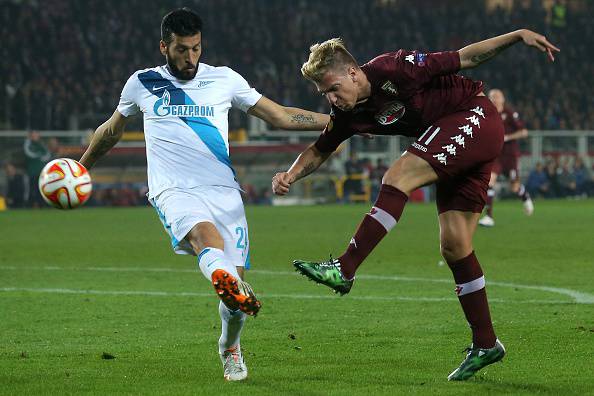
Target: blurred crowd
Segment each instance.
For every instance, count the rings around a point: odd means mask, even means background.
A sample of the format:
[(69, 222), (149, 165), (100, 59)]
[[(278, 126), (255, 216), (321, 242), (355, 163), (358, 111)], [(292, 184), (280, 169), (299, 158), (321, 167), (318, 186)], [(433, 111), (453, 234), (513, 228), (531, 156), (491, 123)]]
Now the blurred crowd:
[[(164, 0), (159, 2), (102, 0), (3, 0), (0, 9), (0, 30), (4, 39), (1, 51), (0, 73), (4, 92), (0, 96), (0, 129), (25, 129), (62, 130), (76, 128), (93, 128), (111, 113), (117, 104), (121, 89), (127, 78), (136, 70), (164, 63), (158, 50), (160, 20), (167, 11), (182, 6), (190, 6), (202, 14), (205, 22), (203, 61), (214, 65), (228, 65), (242, 74), (262, 93), (282, 103), (327, 112), (328, 105), (300, 75), (300, 66), (307, 58), (309, 45), (333, 37), (342, 36), (355, 57), (362, 63), (380, 53), (403, 48), (425, 51), (454, 50), (476, 41), (523, 27), (541, 32), (562, 50), (553, 66), (539, 52), (522, 48), (512, 48), (489, 63), (467, 73), (471, 77), (484, 80), (488, 86), (501, 88), (526, 121), (529, 129), (591, 129), (594, 124), (593, 95), (582, 94), (584, 87), (594, 85), (594, 74), (591, 49), (594, 44), (594, 2), (586, 0), (561, 1), (521, 0), (498, 1), (456, 0), (425, 0), (411, 4), (411, 0), (326, 0), (271, 1), (267, 0)], [(230, 126), (241, 126), (246, 118), (234, 112)]]
[(533, 197), (556, 198), (562, 198), (573, 197), (577, 198), (590, 197), (594, 196), (594, 177), (592, 172), (586, 165), (583, 159), (579, 157), (552, 157), (545, 160), (544, 163), (540, 162), (531, 170), (524, 183), (529, 192)]

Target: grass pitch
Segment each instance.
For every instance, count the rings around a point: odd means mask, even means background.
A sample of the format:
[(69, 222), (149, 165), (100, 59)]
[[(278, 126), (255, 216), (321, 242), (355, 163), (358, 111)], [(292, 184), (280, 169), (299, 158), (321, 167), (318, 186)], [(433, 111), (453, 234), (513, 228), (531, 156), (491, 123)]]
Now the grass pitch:
[(594, 394), (594, 200), (581, 201), (537, 201), (534, 217), (524, 217), (519, 202), (500, 202), (495, 206), (496, 228), (478, 229), (474, 244), (485, 273), (495, 329), (509, 351), (502, 364), (493, 364), (467, 383), (447, 383), (446, 377), (463, 359), (471, 335), (454, 294), (450, 271), (439, 259), (437, 218), (434, 205), (408, 205), (401, 221), (361, 267), (352, 293), (341, 298), (295, 274), (290, 263), (293, 258), (320, 259), (341, 253), (368, 206), (248, 207), (253, 269), (247, 276), (264, 303), (258, 318), (249, 318), (241, 340), (250, 374), (246, 383), (224, 383), (216, 345), (219, 335), (218, 300), (196, 267), (195, 258), (174, 256), (156, 214), (151, 208), (14, 211), (0, 214), (0, 394), (227, 394), (267, 395), (486, 394)]

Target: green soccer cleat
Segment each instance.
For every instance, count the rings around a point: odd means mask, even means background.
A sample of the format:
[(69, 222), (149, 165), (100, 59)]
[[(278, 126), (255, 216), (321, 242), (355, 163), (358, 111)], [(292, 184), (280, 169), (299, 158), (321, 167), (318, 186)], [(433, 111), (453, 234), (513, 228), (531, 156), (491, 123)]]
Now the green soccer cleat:
[(354, 279), (350, 280), (345, 279), (342, 274), (339, 260), (330, 258), (330, 261), (320, 262), (311, 262), (299, 260), (294, 260), (293, 263), (297, 271), (306, 276), (317, 283), (325, 285), (333, 289), (337, 293), (344, 295), (349, 292), (354, 282)]
[(464, 381), (470, 378), (478, 371), (486, 366), (499, 361), (503, 358), (506, 352), (502, 343), (497, 339), (494, 347), (486, 349), (469, 347), (466, 357), (459, 367), (448, 376), (448, 381)]

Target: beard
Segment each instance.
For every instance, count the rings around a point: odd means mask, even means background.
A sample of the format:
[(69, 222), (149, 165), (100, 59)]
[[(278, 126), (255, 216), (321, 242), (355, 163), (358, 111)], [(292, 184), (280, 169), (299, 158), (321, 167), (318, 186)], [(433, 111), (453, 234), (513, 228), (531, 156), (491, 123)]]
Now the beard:
[(178, 79), (183, 80), (192, 80), (197, 73), (198, 69), (198, 65), (195, 65), (193, 71), (180, 69), (173, 63), (168, 55), (166, 55), (166, 59), (167, 65), (171, 74)]

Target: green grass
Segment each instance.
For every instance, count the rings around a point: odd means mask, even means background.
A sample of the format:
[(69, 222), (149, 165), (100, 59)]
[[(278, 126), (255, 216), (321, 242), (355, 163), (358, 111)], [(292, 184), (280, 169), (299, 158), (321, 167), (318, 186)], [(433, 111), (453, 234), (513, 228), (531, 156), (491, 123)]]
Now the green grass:
[[(264, 303), (259, 317), (249, 319), (241, 340), (250, 372), (247, 382), (236, 384), (224, 383), (216, 346), (219, 333), (218, 300), (201, 274), (195, 271), (195, 258), (174, 256), (156, 214), (150, 208), (19, 211), (0, 213), (0, 394), (218, 394), (275, 395), (478, 394), (594, 394), (594, 303), (578, 303), (568, 292), (582, 292), (581, 302), (594, 295), (594, 201), (536, 201), (536, 213), (532, 218), (523, 217), (519, 202), (499, 202), (495, 209), (497, 227), (477, 230), (475, 249), (485, 272), (496, 331), (509, 351), (503, 363), (489, 367), (467, 383), (448, 383), (445, 376), (460, 363), (471, 336), (454, 294), (448, 266), (439, 265), (438, 232), (434, 205), (409, 205), (399, 224), (361, 267), (354, 290), (342, 299), (294, 274), (290, 263), (293, 258), (315, 259), (340, 254), (368, 206), (247, 207), (254, 269), (247, 276)], [(102, 359), (104, 351), (116, 359)]]

